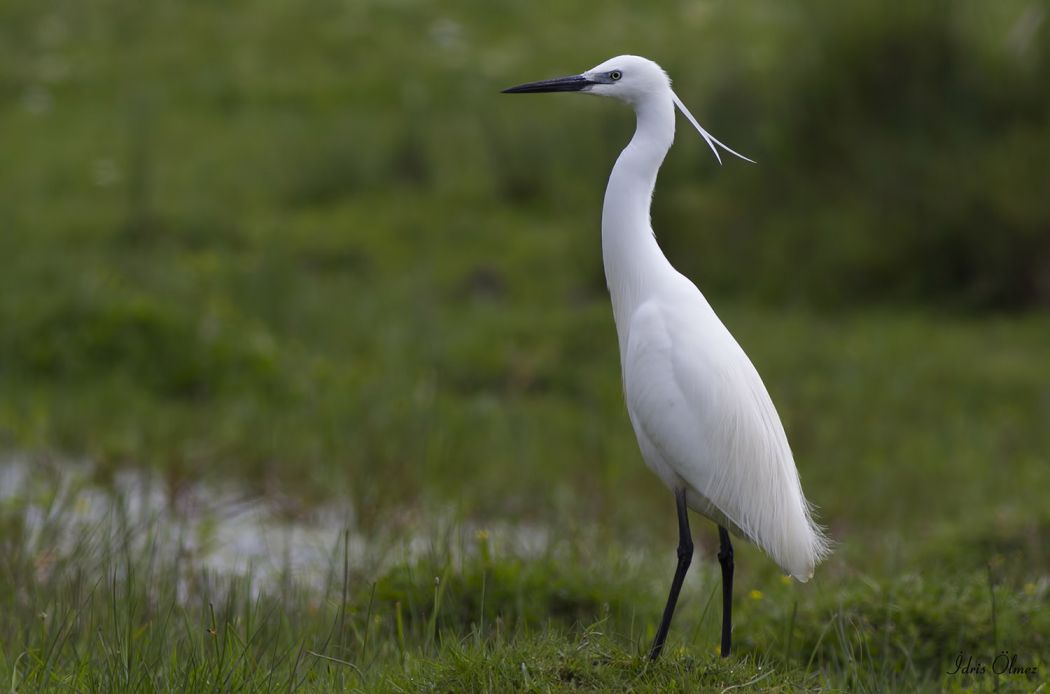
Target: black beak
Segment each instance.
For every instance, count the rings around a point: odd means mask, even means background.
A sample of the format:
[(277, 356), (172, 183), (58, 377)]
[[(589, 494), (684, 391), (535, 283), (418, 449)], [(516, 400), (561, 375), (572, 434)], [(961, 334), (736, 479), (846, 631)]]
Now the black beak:
[(575, 75), (522, 84), (502, 90), (502, 93), (531, 93), (554, 92), (573, 92), (581, 90), (596, 83), (581, 75)]

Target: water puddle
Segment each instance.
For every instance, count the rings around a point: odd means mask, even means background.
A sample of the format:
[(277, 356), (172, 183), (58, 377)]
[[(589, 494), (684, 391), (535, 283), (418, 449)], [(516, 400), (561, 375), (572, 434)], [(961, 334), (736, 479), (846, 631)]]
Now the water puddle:
[[(81, 461), (39, 461), (19, 456), (0, 457), (0, 514), (19, 517), (23, 544), (46, 572), (50, 557), (68, 556), (82, 550), (86, 538), (93, 544), (92, 553), (121, 551), (129, 545), (134, 553), (145, 550), (180, 559), (187, 567), (221, 577), (250, 576), (255, 591), (292, 579), (300, 586), (323, 588), (335, 570), (341, 573), (344, 557), (355, 570), (376, 575), (394, 562), (413, 562), (436, 550), (457, 560), (477, 546), (481, 525), (454, 521), (451, 513), (424, 514), (429, 519), (427, 531), (415, 533), (401, 530), (388, 536), (367, 535), (354, 527), (354, 510), (349, 504), (322, 504), (289, 519), (287, 500), (254, 496), (233, 484), (193, 484), (180, 486), (176, 495), (159, 475), (133, 470), (122, 471), (104, 485), (96, 480), (92, 464)], [(489, 523), (483, 530), (500, 548), (521, 557), (537, 556), (548, 550), (551, 536), (545, 527)]]

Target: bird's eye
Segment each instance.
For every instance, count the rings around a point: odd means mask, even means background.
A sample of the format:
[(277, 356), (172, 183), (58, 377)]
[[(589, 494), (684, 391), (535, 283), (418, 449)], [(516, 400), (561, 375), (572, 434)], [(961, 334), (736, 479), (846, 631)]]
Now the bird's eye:
[(609, 77), (614, 81), (620, 80), (622, 76), (622, 72), (616, 70), (609, 73)]

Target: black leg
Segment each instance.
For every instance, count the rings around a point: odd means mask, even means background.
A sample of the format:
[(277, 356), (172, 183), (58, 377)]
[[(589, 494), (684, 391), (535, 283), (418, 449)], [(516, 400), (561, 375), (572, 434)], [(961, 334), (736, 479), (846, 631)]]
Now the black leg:
[(653, 661), (658, 658), (664, 645), (682, 585), (693, 555), (693, 548), (686, 504), (686, 497), (684, 489), (675, 490), (675, 494), (679, 532), (679, 542), (677, 550), (677, 566), (662, 619), (650, 652), (650, 657)]
[(724, 658), (730, 656), (731, 644), (733, 573), (734, 573), (733, 550), (728, 531), (725, 527), (719, 526), (720, 549), (718, 556), (722, 571), (723, 602), (721, 648), (721, 656)]

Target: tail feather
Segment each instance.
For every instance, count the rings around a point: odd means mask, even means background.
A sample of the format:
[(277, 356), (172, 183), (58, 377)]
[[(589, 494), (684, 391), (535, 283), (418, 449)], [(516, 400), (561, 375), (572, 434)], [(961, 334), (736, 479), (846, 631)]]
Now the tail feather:
[(707, 496), (739, 533), (761, 548), (786, 572), (802, 583), (812, 578), (816, 566), (831, 553), (832, 546), (823, 529), (814, 519), (814, 509), (805, 497), (787, 438), (777, 413), (757, 373), (752, 368), (742, 370), (735, 392), (750, 392), (751, 397), (735, 400), (736, 407), (727, 407), (723, 413), (722, 429), (725, 448), (718, 451), (718, 459), (726, 462), (717, 473)]

